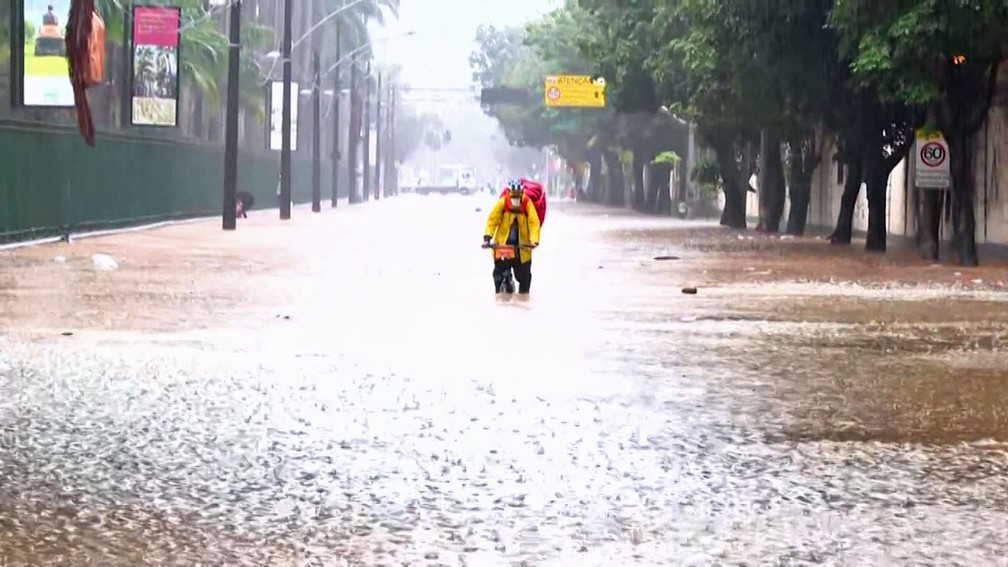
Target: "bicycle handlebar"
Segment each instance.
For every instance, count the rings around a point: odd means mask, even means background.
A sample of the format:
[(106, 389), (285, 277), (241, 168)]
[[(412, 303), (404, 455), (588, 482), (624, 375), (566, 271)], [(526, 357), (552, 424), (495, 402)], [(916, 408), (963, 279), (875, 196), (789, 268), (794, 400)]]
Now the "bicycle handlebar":
[[(485, 249), (490, 249), (515, 248), (514, 245), (491, 243), (483, 243), (481, 247)], [(537, 247), (529, 244), (521, 244), (519, 248), (528, 249), (533, 249)]]

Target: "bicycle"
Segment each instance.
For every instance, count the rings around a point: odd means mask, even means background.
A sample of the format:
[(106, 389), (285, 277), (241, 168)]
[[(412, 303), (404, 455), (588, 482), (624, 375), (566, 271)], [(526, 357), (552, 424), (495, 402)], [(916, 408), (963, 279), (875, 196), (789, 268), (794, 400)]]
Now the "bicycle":
[[(481, 247), (485, 249), (492, 249), (494, 252), (494, 259), (504, 261), (513, 261), (517, 255), (518, 248), (525, 249), (532, 249), (536, 247), (529, 244), (522, 244), (517, 247), (513, 245), (493, 243), (483, 243)], [(509, 267), (495, 293), (500, 293), (513, 294), (515, 291), (514, 281), (511, 269)]]

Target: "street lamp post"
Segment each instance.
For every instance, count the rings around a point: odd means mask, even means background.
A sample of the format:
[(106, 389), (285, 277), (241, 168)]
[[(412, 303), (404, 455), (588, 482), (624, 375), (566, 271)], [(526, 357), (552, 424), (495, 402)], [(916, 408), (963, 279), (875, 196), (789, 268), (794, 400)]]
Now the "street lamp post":
[(365, 72), (363, 110), (363, 114), (361, 123), (364, 131), (363, 150), (363, 163), (362, 167), (363, 173), (362, 188), (364, 201), (370, 200), (371, 181), (370, 154), (371, 128), (371, 97), (372, 93), (371, 84), (371, 63), (369, 59), (366, 65)]
[(392, 186), (392, 195), (398, 195), (398, 175), (396, 167), (395, 142), (395, 119), (396, 99), (394, 86), (390, 85), (389, 91), (388, 132), (388, 148), (386, 152), (386, 165), (385, 178), (386, 188)]
[(357, 163), (357, 153), (359, 146), (355, 131), (355, 125), (359, 126), (360, 119), (358, 106), (359, 96), (357, 89), (358, 77), (357, 61), (355, 56), (350, 63), (350, 119), (347, 137), (347, 165), (348, 187), (348, 199), (351, 204), (357, 202), (357, 177), (356, 173)]
[(320, 56), (318, 51), (314, 51), (312, 56), (313, 76), (312, 100), (313, 108), (313, 124), (312, 133), (313, 137), (312, 148), (312, 212), (321, 212), (321, 91), (321, 83)]
[(292, 63), (291, 59), (292, 45), (292, 0), (284, 0), (284, 24), (282, 46), (283, 70), (282, 109), (282, 131), (281, 158), (280, 201), (279, 207), (281, 220), (289, 220), (291, 215), (291, 141), (292, 119)]
[(382, 124), (382, 76), (378, 72), (377, 77), (375, 104), (375, 155), (374, 178), (374, 194), (376, 200), (381, 198), (381, 186), (382, 151), (383, 147), (382, 140), (383, 131)]
[(237, 173), (238, 141), (240, 51), (241, 43), (241, 1), (237, 0), (230, 3), (228, 78), (225, 151), (225, 165), (223, 195), (222, 226), (223, 230), (236, 230)]
[(331, 207), (337, 208), (338, 198), (339, 173), (338, 168), (340, 160), (340, 96), (341, 90), (339, 66), (342, 57), (341, 52), (341, 22), (337, 19), (336, 26), (336, 63), (334, 67), (333, 106), (333, 117), (332, 168), (331, 176), (332, 180), (332, 186)]

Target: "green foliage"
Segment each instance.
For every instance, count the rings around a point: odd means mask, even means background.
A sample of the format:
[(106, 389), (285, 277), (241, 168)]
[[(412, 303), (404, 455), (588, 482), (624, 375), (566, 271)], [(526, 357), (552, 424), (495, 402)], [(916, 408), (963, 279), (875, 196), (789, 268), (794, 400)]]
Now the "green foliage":
[(716, 163), (709, 160), (699, 160), (690, 173), (690, 179), (695, 182), (702, 185), (717, 185), (720, 181), (720, 173)]
[[(998, 0), (891, 0), (887, 2), (871, 2), (864, 0), (836, 0), (831, 13), (830, 27), (839, 33), (842, 53), (852, 61), (850, 65), (857, 87), (875, 89), (882, 99), (924, 106), (938, 102), (947, 94), (955, 75), (973, 75), (968, 79), (980, 89), (1002, 55), (1001, 49), (1008, 27), (1008, 3)], [(967, 59), (963, 65), (955, 65), (952, 58), (961, 54)], [(973, 96), (980, 98), (985, 93), (975, 92)]]
[(651, 164), (669, 164), (674, 165), (680, 162), (681, 158), (676, 152), (669, 150), (660, 153), (652, 160)]

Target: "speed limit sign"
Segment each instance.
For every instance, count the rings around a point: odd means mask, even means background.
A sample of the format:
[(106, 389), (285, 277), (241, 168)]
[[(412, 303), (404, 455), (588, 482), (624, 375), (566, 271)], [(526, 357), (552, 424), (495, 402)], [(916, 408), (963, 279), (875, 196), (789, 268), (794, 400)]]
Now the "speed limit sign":
[(949, 148), (945, 139), (940, 133), (918, 131), (916, 140), (915, 165), (915, 186), (922, 189), (936, 189), (940, 190), (950, 188)]
[(936, 168), (941, 166), (945, 161), (947, 154), (945, 147), (941, 144), (936, 142), (926, 142), (921, 148), (920, 153), (920, 157), (922, 161), (927, 167)]

